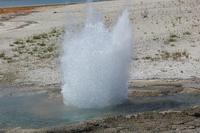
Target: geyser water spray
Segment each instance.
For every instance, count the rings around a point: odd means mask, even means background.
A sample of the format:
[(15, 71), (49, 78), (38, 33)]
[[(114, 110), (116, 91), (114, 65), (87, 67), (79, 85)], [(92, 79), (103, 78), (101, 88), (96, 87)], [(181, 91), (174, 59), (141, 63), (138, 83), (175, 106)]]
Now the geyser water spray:
[(65, 105), (72, 105), (81, 108), (98, 108), (120, 104), (126, 100), (128, 96), (128, 87), (129, 67), (131, 56), (131, 42), (132, 44), (131, 28), (129, 20), (129, 15), (126, 9), (119, 18), (117, 22), (112, 31), (109, 31), (105, 26), (97, 14), (90, 10), (90, 14), (86, 22), (84, 27), (80, 33), (76, 34), (70, 39), (65, 39), (63, 45), (64, 49), (64, 53), (61, 62), (63, 74), (63, 81), (62, 92)]

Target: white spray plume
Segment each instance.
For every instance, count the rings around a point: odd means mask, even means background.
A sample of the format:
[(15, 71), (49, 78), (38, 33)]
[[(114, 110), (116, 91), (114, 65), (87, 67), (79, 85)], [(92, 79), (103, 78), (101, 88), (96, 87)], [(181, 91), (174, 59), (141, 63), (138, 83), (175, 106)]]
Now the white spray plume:
[(80, 33), (76, 34), (70, 39), (65, 39), (63, 44), (64, 48), (64, 54), (62, 58), (61, 63), (63, 74), (64, 82), (62, 88), (62, 92), (65, 105), (72, 105), (81, 108), (100, 108), (120, 104), (126, 100), (128, 96), (128, 89), (129, 67), (131, 57), (131, 53), (132, 33), (130, 24), (129, 19), (129, 15), (126, 9), (121, 16), (111, 32), (107, 29), (103, 23), (99, 18), (98, 14), (91, 10), (91, 16), (89, 16), (84, 27)]

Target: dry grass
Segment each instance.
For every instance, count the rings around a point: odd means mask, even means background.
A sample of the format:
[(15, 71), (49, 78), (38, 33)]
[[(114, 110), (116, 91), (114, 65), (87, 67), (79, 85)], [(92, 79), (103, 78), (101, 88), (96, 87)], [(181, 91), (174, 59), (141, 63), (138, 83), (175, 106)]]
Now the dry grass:
[(3, 52), (0, 53), (0, 58), (4, 58), (5, 57), (5, 53)]
[(145, 60), (157, 61), (162, 60), (170, 60), (179, 61), (184, 59), (188, 59), (190, 54), (186, 51), (185, 50), (183, 51), (170, 52), (166, 51), (161, 51), (161, 53), (157, 54), (154, 55), (156, 56), (146, 56), (141, 59)]
[(164, 44), (168, 44), (172, 43), (177, 42), (177, 39), (180, 38), (180, 37), (174, 34), (171, 34), (168, 39), (164, 41)]
[(192, 34), (188, 31), (186, 32), (184, 32), (183, 35), (190, 35)]
[(48, 33), (44, 33), (32, 36), (33, 37), (29, 37), (26, 39), (22, 39), (16, 40), (12, 45), (11, 43), (12, 48), (13, 46), (12, 51), (16, 53), (14, 58), (19, 58), (23, 56), (27, 56), (29, 58), (36, 58), (40, 59), (47, 58), (56, 57), (58, 54), (58, 47), (56, 42), (60, 39), (61, 35), (63, 34), (63, 30), (54, 28), (49, 32)]

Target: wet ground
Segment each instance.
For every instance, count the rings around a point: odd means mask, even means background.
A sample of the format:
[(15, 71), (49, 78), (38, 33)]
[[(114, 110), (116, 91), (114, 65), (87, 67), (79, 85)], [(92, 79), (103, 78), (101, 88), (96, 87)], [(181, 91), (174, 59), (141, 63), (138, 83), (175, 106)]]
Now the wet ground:
[(159, 111), (173, 109), (180, 109), (196, 105), (200, 105), (200, 94), (177, 94), (169, 96), (158, 96), (136, 97), (130, 97), (124, 104), (116, 106), (104, 108), (105, 109), (78, 109), (74, 107), (66, 106), (63, 104), (61, 99), (56, 99), (50, 98), (45, 94), (37, 94), (35, 95), (26, 96), (22, 96), (4, 97), (0, 98), (0, 128), (13, 128), (20, 127), (25, 129), (30, 128), (41, 128), (76, 123), (87, 120), (94, 119), (102, 117), (102, 118), (114, 116), (119, 115), (125, 115), (132, 114), (140, 112), (155, 111)]

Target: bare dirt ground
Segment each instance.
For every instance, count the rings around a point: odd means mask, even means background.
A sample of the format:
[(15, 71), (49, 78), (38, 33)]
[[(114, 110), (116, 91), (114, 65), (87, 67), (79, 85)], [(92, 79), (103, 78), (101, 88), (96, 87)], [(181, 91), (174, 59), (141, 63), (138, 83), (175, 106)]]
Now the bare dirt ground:
[[(103, 14), (102, 18), (108, 28), (112, 28), (121, 12), (127, 5), (130, 14), (130, 18), (133, 28), (133, 54), (130, 72), (130, 79), (129, 96), (143, 96), (172, 95), (176, 93), (199, 93), (200, 89), (199, 83), (200, 81), (200, 23), (200, 0), (132, 0), (128, 3), (124, 0), (114, 0), (116, 1), (96, 2), (91, 5)], [(61, 77), (59, 65), (60, 56), (62, 55), (62, 42), (64, 31), (64, 26), (68, 28), (72, 26), (82, 27), (86, 16), (86, 4), (78, 4), (74, 5), (48, 6), (24, 9), (0, 9), (0, 96), (7, 96), (46, 92), (52, 94), (58, 94), (61, 87)], [(199, 114), (193, 113), (200, 110), (197, 108), (179, 112), (170, 112), (165, 114), (156, 112), (148, 114), (140, 114), (137, 116), (109, 118), (98, 122), (91, 122), (78, 125), (78, 127), (54, 129), (52, 131), (61, 132), (64, 130), (67, 132), (159, 132), (199, 132)], [(189, 116), (186, 112), (194, 114)], [(173, 118), (177, 118), (178, 124)]]

